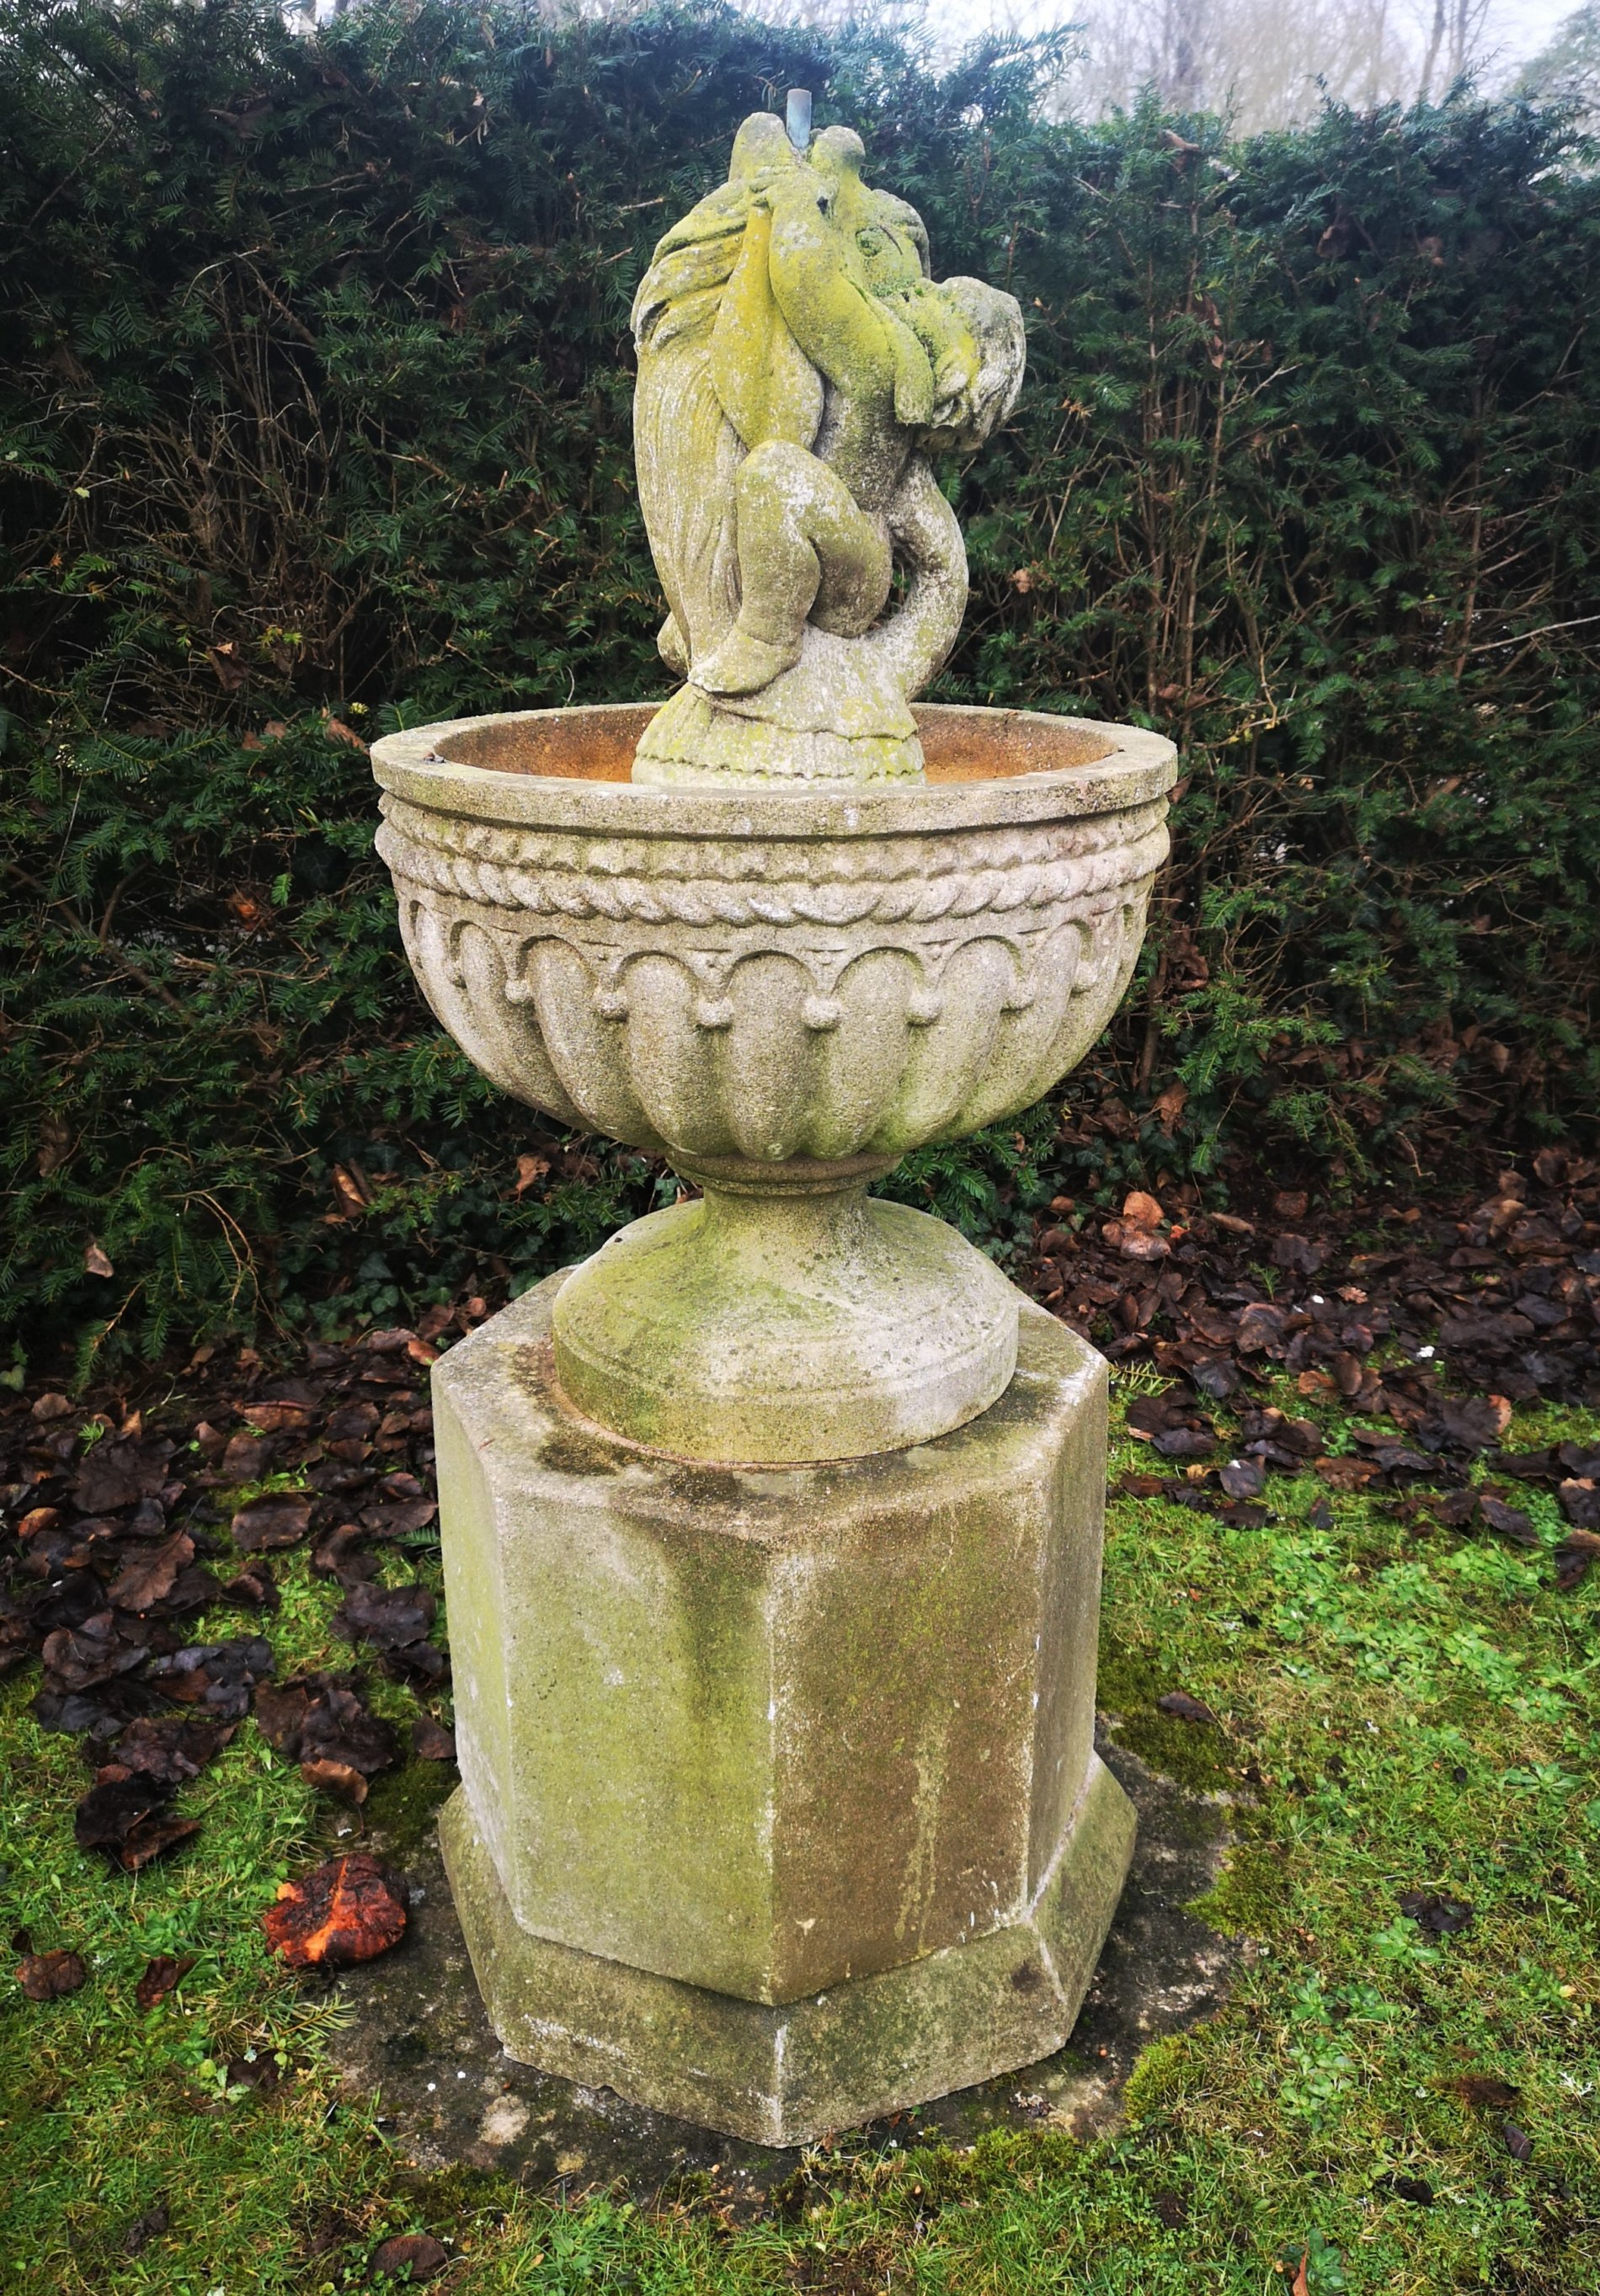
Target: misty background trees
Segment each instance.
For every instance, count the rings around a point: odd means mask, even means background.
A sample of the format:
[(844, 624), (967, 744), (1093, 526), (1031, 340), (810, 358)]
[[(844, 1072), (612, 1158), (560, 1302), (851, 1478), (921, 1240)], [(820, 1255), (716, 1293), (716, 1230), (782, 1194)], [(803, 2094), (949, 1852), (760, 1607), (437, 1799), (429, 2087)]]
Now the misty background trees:
[[(1588, 0), (1539, 46), (1515, 0), (1001, 0), (989, 11), (972, 0), (969, 12), (948, 20), (948, 37), (968, 37), (981, 19), (1020, 35), (1070, 27), (1063, 72), (1054, 100), (1061, 116), (1090, 120), (1132, 106), (1146, 89), (1171, 111), (1216, 113), (1241, 134), (1268, 132), (1309, 122), (1325, 99), (1359, 110), (1441, 100), (1452, 86), (1470, 79), (1481, 92), (1570, 103), (1586, 124), (1600, 124), (1600, 0)], [(839, 17), (837, 0), (800, 0), (815, 20)]]

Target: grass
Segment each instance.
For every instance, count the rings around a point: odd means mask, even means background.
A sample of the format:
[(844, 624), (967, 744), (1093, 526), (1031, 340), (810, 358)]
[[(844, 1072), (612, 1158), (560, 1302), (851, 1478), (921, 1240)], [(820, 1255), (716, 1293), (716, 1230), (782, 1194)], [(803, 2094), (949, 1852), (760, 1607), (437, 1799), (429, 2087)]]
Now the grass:
[[(1382, 2292), (1383, 2296), (1568, 2296), (1599, 2284), (1600, 1988), (1592, 1941), (1600, 1905), (1600, 1789), (1594, 1650), (1600, 1576), (1558, 1595), (1547, 1556), (1440, 1528), (1386, 1496), (1332, 1494), (1332, 1529), (1308, 1521), (1326, 1490), (1310, 1476), (1269, 1482), (1268, 1526), (1238, 1530), (1160, 1499), (1114, 1501), (1109, 1523), (1101, 1695), (1123, 1743), (1191, 1786), (1230, 1795), (1235, 1846), (1202, 1913), (1249, 1940), (1225, 2012), (1140, 2058), (1120, 2133), (1087, 2144), (1052, 2127), (904, 2153), (845, 2145), (812, 2157), (776, 2211), (735, 2225), (692, 2191), (650, 2211), (603, 2193), (563, 2210), (470, 2170), (420, 2178), (392, 2156), (367, 2109), (336, 2101), (320, 2038), (334, 2008), (274, 1972), (257, 1923), (281, 1876), (328, 1849), (314, 1800), (248, 1724), (184, 1802), (205, 1824), (193, 1849), (130, 1881), (74, 1849), (70, 1813), (87, 1778), (74, 1743), (36, 1729), (27, 1677), (0, 1688), (0, 1919), (86, 1957), (91, 1980), (72, 1998), (37, 2006), (6, 1988), (0, 2038), (1, 2291), (21, 2296), (251, 2296), (366, 2286), (366, 2258), (385, 2233), (431, 2229), (457, 2258), (440, 2286), (480, 2296), (577, 2292), (948, 2291), (951, 2296), (1143, 2296)], [(326, 1623), (337, 1595), (299, 1562), (284, 1570), (285, 1607), (270, 1628), (284, 1673), (298, 1662), (349, 1663)], [(152, 1952), (200, 1956), (176, 1998), (141, 2018), (132, 1988)], [(1414, 1888), (1466, 1900), (1476, 1917), (1460, 1934), (1432, 1938), (1398, 1909)], [(1519, 1411), (1509, 1447), (1597, 1434), (1594, 1416)], [(230, 2082), (226, 2066), (250, 2051), (296, 2068), (271, 2095)], [(1154, 1701), (1178, 1686), (1210, 1706), (1220, 1729), (1167, 1718)], [(1473, 2105), (1457, 2087), (1464, 2075), (1496, 2076), (1519, 2092), (1510, 2107)], [(171, 2226), (130, 2255), (127, 2227), (161, 2200)], [(1536, 1489), (1524, 1500), (1549, 1548), (1561, 1536), (1554, 1504)], [(1151, 1464), (1143, 1447), (1118, 1437), (1112, 1472)], [(398, 1785), (389, 1790), (401, 1827), (425, 1819)], [(1525, 2161), (1507, 2148), (1507, 2118), (1532, 2141)]]

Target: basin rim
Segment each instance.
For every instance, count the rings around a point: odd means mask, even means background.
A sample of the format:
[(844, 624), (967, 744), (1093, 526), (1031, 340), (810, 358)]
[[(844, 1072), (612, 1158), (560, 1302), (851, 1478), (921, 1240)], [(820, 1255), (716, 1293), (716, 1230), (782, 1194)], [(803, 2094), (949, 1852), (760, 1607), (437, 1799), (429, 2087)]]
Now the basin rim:
[(641, 732), (659, 703), (600, 703), (547, 710), (505, 712), (437, 722), (385, 736), (372, 746), (373, 772), (382, 788), (412, 805), (459, 818), (613, 836), (805, 839), (933, 833), (1114, 814), (1158, 800), (1170, 791), (1178, 773), (1174, 742), (1146, 729), (1082, 718), (950, 704), (917, 704), (913, 710), (922, 731), (953, 733), (956, 720), (966, 720), (975, 741), (1014, 742), (1019, 734), (1042, 753), (1098, 734), (1109, 745), (1104, 756), (983, 779), (852, 786), (832, 783), (700, 784), (656, 788), (625, 781), (504, 769), (449, 758), (448, 749), (469, 734), (478, 741), (499, 729), (562, 725), (568, 733), (586, 720), (613, 746), (632, 718)]

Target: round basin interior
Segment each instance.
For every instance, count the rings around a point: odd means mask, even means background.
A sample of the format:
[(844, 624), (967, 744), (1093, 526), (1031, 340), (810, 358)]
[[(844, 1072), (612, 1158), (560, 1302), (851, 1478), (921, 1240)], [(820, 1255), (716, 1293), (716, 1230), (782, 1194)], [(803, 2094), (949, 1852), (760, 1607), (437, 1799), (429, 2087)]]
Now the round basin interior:
[[(546, 778), (629, 784), (636, 744), (659, 703), (602, 705), (458, 721), (448, 727), (448, 758), (454, 764)], [(947, 705), (923, 705), (914, 709), (924, 753), (925, 779), (929, 785), (999, 781), (1089, 765), (1116, 755), (1120, 745), (1098, 725), (1033, 712)]]

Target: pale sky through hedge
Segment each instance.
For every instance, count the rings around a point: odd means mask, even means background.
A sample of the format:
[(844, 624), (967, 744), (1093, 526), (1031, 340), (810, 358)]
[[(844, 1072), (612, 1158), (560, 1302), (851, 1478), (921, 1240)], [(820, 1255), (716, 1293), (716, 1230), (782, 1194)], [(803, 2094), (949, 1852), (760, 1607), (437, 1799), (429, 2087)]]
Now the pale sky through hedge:
[[(1504, 68), (1519, 64), (1546, 48), (1563, 22), (1575, 12), (1579, 0), (1493, 0), (1485, 46), (1496, 63)], [(974, 31), (996, 23), (1038, 30), (1084, 20), (1090, 9), (1084, 0), (940, 0), (936, 20), (956, 35), (969, 28)], [(1419, 37), (1424, 34), (1424, 16), (1432, 14), (1426, 0), (1413, 0)]]

